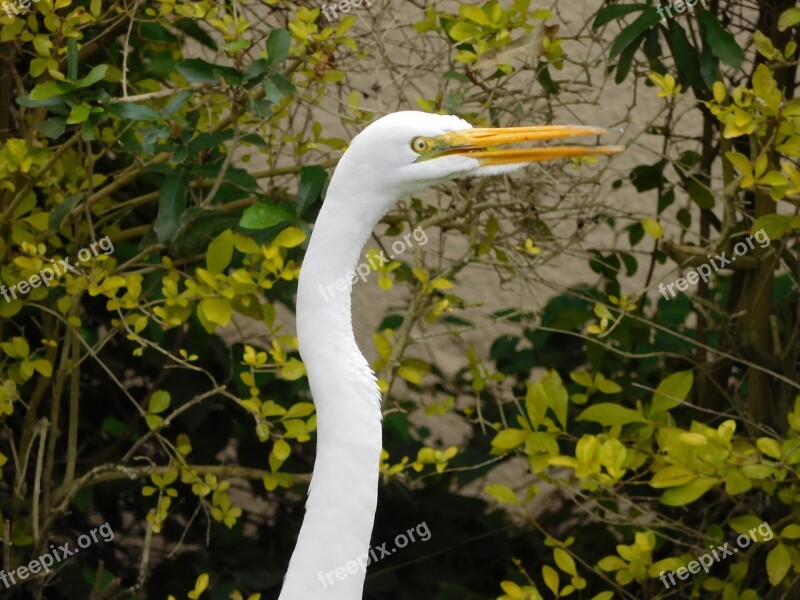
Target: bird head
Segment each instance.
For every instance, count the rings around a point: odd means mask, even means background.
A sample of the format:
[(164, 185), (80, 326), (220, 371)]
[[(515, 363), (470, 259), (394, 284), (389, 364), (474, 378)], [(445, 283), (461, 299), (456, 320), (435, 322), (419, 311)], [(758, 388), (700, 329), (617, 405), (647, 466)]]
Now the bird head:
[(534, 141), (545, 141), (578, 136), (603, 135), (611, 130), (602, 127), (553, 125), (501, 128), (475, 128), (459, 117), (401, 110), (374, 121), (353, 139), (339, 166), (347, 165), (349, 174), (357, 173), (357, 180), (363, 189), (369, 189), (371, 182), (375, 182), (388, 200), (394, 203), (398, 198), (444, 181), (467, 176), (494, 175), (514, 171), (532, 162), (595, 155), (614, 155), (624, 150), (621, 146), (547, 146), (520, 148), (500, 148), (512, 144)]

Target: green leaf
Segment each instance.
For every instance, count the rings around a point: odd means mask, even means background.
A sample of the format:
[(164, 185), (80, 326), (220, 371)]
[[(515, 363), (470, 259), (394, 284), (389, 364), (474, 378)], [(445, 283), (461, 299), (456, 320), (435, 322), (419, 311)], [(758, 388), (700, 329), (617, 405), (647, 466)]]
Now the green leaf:
[(289, 50), (291, 42), (291, 33), (285, 29), (279, 28), (271, 31), (267, 40), (267, 51), (269, 59), (274, 63), (280, 63), (284, 61), (288, 58)]
[(613, 58), (622, 53), (630, 45), (636, 41), (640, 43), (643, 38), (642, 34), (652, 27), (656, 26), (661, 19), (656, 9), (652, 7), (647, 7), (637, 19), (632, 24), (628, 26), (615, 38), (610, 51), (610, 57)]
[(652, 408), (653, 413), (663, 412), (671, 409), (681, 404), (686, 398), (693, 384), (693, 371), (685, 370), (670, 375), (660, 382), (654, 394)]
[(104, 78), (109, 67), (109, 65), (103, 64), (93, 67), (92, 69), (87, 75), (75, 83), (75, 89), (82, 89), (91, 86)]
[(60, 82), (51, 80), (40, 84), (33, 88), (29, 96), (31, 100), (44, 100), (56, 96), (63, 95), (69, 90), (69, 86), (67, 84)]
[(77, 124), (84, 123), (88, 118), (91, 111), (91, 107), (86, 104), (80, 104), (72, 107), (70, 114), (66, 122), (68, 124)]
[(151, 395), (148, 405), (148, 413), (153, 414), (158, 414), (164, 412), (169, 407), (171, 400), (171, 396), (168, 391), (158, 390)]
[(686, 180), (686, 189), (690, 197), (700, 208), (707, 209), (713, 209), (715, 201), (713, 194), (709, 189), (694, 178), (690, 178)]
[(769, 240), (777, 240), (782, 238), (786, 232), (790, 229), (792, 221), (792, 216), (788, 215), (769, 214), (758, 218), (751, 226), (751, 233), (755, 233), (763, 229)]
[(208, 132), (199, 134), (197, 137), (188, 142), (187, 146), (189, 157), (199, 152), (207, 149), (216, 148), (224, 142), (233, 138), (234, 133), (232, 128), (221, 132)]
[(158, 212), (153, 229), (159, 243), (165, 244), (173, 240), (180, 226), (182, 216), (185, 210), (188, 191), (188, 173), (186, 169), (180, 168), (166, 176), (160, 190)]
[(705, 40), (708, 44), (712, 53), (724, 63), (736, 69), (740, 68), (743, 61), (744, 53), (743, 49), (739, 46), (732, 34), (725, 30), (715, 15), (707, 11), (698, 11), (698, 17), (699, 21), (706, 29), (705, 36)]
[(215, 40), (201, 27), (191, 18), (184, 18), (179, 20), (175, 23), (176, 27), (201, 44), (217, 52), (218, 46)]
[(236, 84), (242, 79), (237, 70), (226, 66), (213, 64), (199, 58), (181, 60), (175, 65), (176, 70), (190, 82), (195, 83), (218, 84), (222, 78), (227, 84)]
[(700, 476), (692, 481), (681, 486), (668, 489), (662, 495), (660, 501), (664, 504), (670, 506), (683, 506), (691, 503), (697, 500), (716, 484), (716, 480), (709, 478)]
[(615, 83), (620, 84), (625, 80), (632, 67), (635, 56), (641, 44), (645, 39), (650, 31), (649, 29), (643, 32), (626, 47), (620, 54), (616, 68)]
[(631, 423), (648, 423), (647, 419), (639, 411), (620, 406), (612, 403), (598, 403), (587, 408), (576, 418), (580, 421), (590, 421), (599, 423), (605, 426), (623, 425)]
[(690, 42), (684, 29), (679, 23), (673, 21), (670, 25), (670, 29), (668, 41), (671, 50), (674, 57), (677, 71), (680, 79), (684, 79), (693, 88), (702, 90), (707, 87), (702, 75), (697, 50)]
[(632, 4), (614, 5), (605, 7), (599, 10), (592, 25), (592, 29), (597, 29), (610, 22), (634, 12), (639, 12), (649, 8), (647, 4), (636, 3)]
[(83, 193), (78, 193), (65, 198), (58, 206), (51, 211), (48, 217), (48, 229), (55, 231), (60, 229), (63, 221), (67, 216), (83, 197)]
[(258, 83), (263, 80), (264, 76), (268, 73), (268, 65), (266, 60), (262, 59), (257, 59), (248, 66), (244, 72), (242, 78), (243, 84), (250, 86)]
[(111, 112), (125, 119), (147, 121), (161, 121), (161, 115), (151, 108), (147, 106), (130, 102), (119, 102), (109, 104), (107, 108)]
[(51, 139), (56, 139), (64, 134), (67, 124), (67, 117), (52, 117), (47, 119), (39, 125), (38, 130)]
[(769, 582), (773, 587), (777, 587), (787, 574), (791, 565), (791, 557), (787, 546), (782, 543), (778, 543), (768, 554), (766, 560), (766, 566)]
[(162, 110), (162, 115), (167, 118), (178, 112), (188, 101), (192, 95), (192, 91), (188, 90), (184, 90), (177, 93)]
[(238, 226), (250, 229), (264, 229), (272, 227), (284, 222), (291, 221), (294, 219), (294, 215), (281, 205), (260, 202), (254, 204), (246, 209), (243, 214)]
[(67, 79), (74, 82), (77, 78), (79, 62), (79, 57), (77, 39), (73, 37), (67, 38)]
[(327, 172), (321, 167), (316, 165), (302, 167), (300, 174), (300, 182), (298, 188), (296, 199), (297, 211), (298, 216), (302, 216), (314, 202), (318, 199), (327, 180)]

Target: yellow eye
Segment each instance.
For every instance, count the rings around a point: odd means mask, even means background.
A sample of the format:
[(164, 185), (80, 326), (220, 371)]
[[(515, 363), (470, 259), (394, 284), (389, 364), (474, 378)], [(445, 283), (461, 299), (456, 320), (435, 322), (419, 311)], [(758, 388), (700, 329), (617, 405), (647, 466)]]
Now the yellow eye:
[(423, 137), (415, 137), (411, 142), (411, 147), (413, 151), (419, 154), (424, 153), (428, 151), (432, 148), (432, 143), (430, 139)]

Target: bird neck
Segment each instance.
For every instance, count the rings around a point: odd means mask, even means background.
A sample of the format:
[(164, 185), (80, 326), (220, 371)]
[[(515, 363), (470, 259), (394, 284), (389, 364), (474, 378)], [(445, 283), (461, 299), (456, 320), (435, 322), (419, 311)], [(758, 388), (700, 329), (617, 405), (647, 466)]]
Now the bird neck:
[(348, 204), (336, 195), (333, 183), (316, 223), (299, 278), (297, 304), (297, 328), (299, 349), (305, 364), (317, 414), (317, 453), (303, 522), (279, 600), (361, 600), (367, 559), (377, 500), (380, 456), (382, 450), (380, 393), (375, 376), (358, 347), (353, 333), (351, 307), (352, 273), (377, 218), (348, 214)]

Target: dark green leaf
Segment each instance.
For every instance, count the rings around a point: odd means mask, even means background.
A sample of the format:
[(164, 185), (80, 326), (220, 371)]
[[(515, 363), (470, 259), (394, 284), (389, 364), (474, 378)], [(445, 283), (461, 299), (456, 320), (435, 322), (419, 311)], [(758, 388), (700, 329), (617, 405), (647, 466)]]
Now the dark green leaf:
[(62, 113), (67, 114), (66, 105), (66, 96), (54, 96), (41, 100), (37, 100), (31, 99), (29, 95), (18, 97), (16, 100), (17, 104), (26, 108), (33, 108), (46, 107), (51, 109), (60, 108)]
[(84, 194), (80, 193), (69, 196), (66, 198), (55, 208), (51, 211), (48, 217), (48, 228), (53, 231), (59, 230), (65, 218), (78, 203), (82, 198)]
[(160, 244), (165, 244), (173, 240), (180, 227), (181, 218), (186, 208), (188, 188), (188, 172), (183, 168), (179, 168), (165, 178), (160, 191), (158, 213), (153, 229)]
[(626, 269), (626, 276), (630, 277), (634, 275), (638, 268), (638, 263), (634, 256), (628, 253), (620, 252), (619, 254)]
[(267, 48), (268, 56), (273, 63), (280, 63), (284, 61), (288, 58), (288, 54), (291, 42), (291, 34), (286, 29), (275, 29), (270, 32), (267, 42)]
[(470, 80), (463, 74), (452, 70), (448, 70), (442, 75), (441, 79), (451, 79), (466, 83)]
[(705, 34), (704, 38), (710, 47), (713, 54), (717, 57), (724, 63), (734, 68), (740, 68), (744, 57), (744, 51), (737, 43), (733, 35), (725, 30), (715, 15), (707, 11), (698, 11), (698, 19), (705, 29)]
[(245, 135), (240, 138), (243, 143), (247, 143), (255, 145), (263, 149), (268, 149), (269, 146), (265, 140), (259, 135), (254, 133), (250, 133)]
[(720, 59), (714, 55), (712, 50), (709, 45), (704, 45), (703, 50), (700, 56), (700, 70), (704, 83), (709, 90), (717, 79), (719, 72), (719, 65)]
[(199, 211), (193, 208), (188, 210), (185, 219), (186, 224), (177, 237), (175, 245), (182, 256), (193, 256), (203, 251), (215, 236), (226, 229), (235, 227), (240, 219), (240, 215), (233, 213), (221, 213), (217, 211)]
[(599, 10), (592, 25), (592, 29), (596, 29), (612, 21), (620, 18), (633, 12), (638, 12), (647, 9), (649, 5), (636, 3), (638, 4), (627, 4), (607, 6)]
[(625, 79), (629, 73), (631, 68), (637, 51), (642, 42), (646, 37), (649, 31), (645, 31), (626, 48), (620, 55), (616, 69), (615, 82), (620, 85)]
[(696, 89), (703, 89), (706, 87), (700, 71), (700, 66), (698, 58), (698, 50), (694, 48), (689, 40), (683, 27), (674, 22), (670, 24), (669, 43), (674, 59), (679, 80), (687, 82), (692, 87)]
[(635, 247), (644, 237), (644, 229), (641, 223), (635, 223), (628, 228), (629, 238), (629, 242), (631, 247)]
[(302, 216), (312, 204), (319, 197), (327, 179), (327, 172), (320, 166), (314, 165), (301, 168), (300, 181), (296, 198), (297, 214)]
[(552, 78), (548, 67), (546, 66), (538, 70), (537, 74), (537, 78), (539, 82), (542, 86), (545, 91), (551, 94), (557, 94), (561, 91), (558, 86)]
[(160, 121), (161, 117), (156, 111), (144, 105), (128, 102), (117, 102), (108, 105), (108, 110), (124, 119), (147, 121)]
[(197, 83), (219, 84), (221, 79), (229, 84), (234, 85), (241, 81), (241, 76), (235, 69), (226, 66), (213, 64), (198, 58), (182, 60), (175, 65), (176, 70), (190, 82)]
[(202, 133), (188, 143), (188, 149), (190, 156), (200, 151), (212, 148), (217, 148), (220, 144), (233, 138), (233, 129), (229, 129), (221, 132), (214, 132)]
[(139, 25), (142, 38), (155, 41), (173, 43), (178, 41), (178, 38), (172, 33), (159, 23), (151, 22), (144, 22)]
[(615, 38), (610, 51), (610, 57), (613, 58), (621, 53), (630, 45), (638, 40), (639, 44), (643, 38), (642, 34), (654, 26), (661, 20), (655, 8), (649, 7), (631, 24), (627, 27)]
[(287, 78), (280, 74), (275, 74), (270, 77), (271, 82), (275, 85), (282, 95), (290, 95), (295, 93), (296, 89), (294, 85)]
[(73, 37), (67, 38), (67, 79), (74, 82), (78, 76), (79, 58), (77, 40)]
[(179, 111), (188, 101), (191, 98), (192, 92), (188, 90), (184, 90), (177, 93), (163, 109), (162, 112), (163, 116), (167, 118)]
[(259, 202), (249, 207), (245, 210), (238, 226), (250, 229), (265, 229), (286, 222), (292, 221), (295, 217), (290, 211), (281, 206), (264, 202)]
[(184, 18), (177, 21), (175, 25), (179, 29), (183, 31), (192, 38), (208, 48), (209, 48), (215, 51), (218, 50), (218, 46), (213, 38), (192, 19), (188, 18)]
[(51, 139), (56, 139), (62, 135), (66, 129), (67, 121), (66, 117), (50, 117), (39, 125), (39, 130)]
[(258, 59), (251, 63), (244, 72), (242, 78), (243, 84), (247, 86), (254, 85), (262, 81), (268, 70), (267, 61), (264, 59)]
[(705, 186), (693, 178), (689, 178), (686, 182), (686, 188), (690, 197), (700, 208), (709, 209), (714, 208), (714, 197), (711, 191)]
[(658, 188), (663, 182), (663, 171), (666, 164), (666, 160), (662, 160), (652, 165), (640, 165), (633, 169), (630, 176), (631, 181), (639, 193)]
[(657, 209), (657, 213), (660, 214), (670, 206), (674, 203), (675, 197), (675, 193), (674, 188), (670, 188), (664, 192), (659, 196)]
[(280, 92), (275, 84), (270, 80), (264, 82), (265, 97), (270, 103), (274, 104), (280, 101), (281, 96)]

